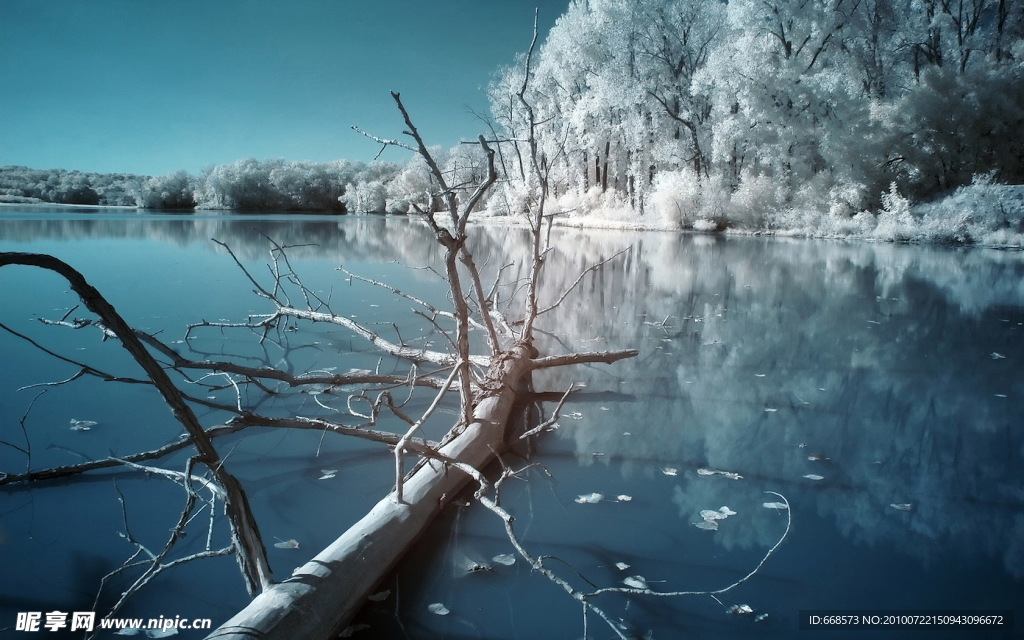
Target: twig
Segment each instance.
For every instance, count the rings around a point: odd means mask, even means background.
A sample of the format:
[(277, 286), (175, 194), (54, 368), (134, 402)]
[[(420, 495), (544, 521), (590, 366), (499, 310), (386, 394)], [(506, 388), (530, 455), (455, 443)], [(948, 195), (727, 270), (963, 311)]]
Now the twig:
[(520, 440), (525, 439), (550, 428), (555, 424), (559, 418), (559, 412), (566, 401), (571, 394), (578, 390), (574, 388), (575, 383), (572, 383), (560, 399), (554, 408), (551, 417), (547, 420), (533, 428), (523, 433), (519, 438)]
[[(88, 365), (66, 357), (48, 349), (29, 337), (14, 330), (0, 322), (0, 329), (4, 330), (13, 335), (24, 340), (41, 351), (57, 359), (74, 365), (81, 368), (82, 372), (98, 377), (106, 381), (112, 381), (139, 384), (153, 384), (148, 380), (142, 380), (131, 378), (126, 378), (113, 375)], [(30, 385), (28, 388), (39, 385)]]
[[(43, 389), (30, 401), (28, 406), (19, 421), (19, 423), (25, 442), (25, 448), (6, 441), (0, 441), (0, 443), (10, 447), (25, 454), (26, 458), (26, 472), (31, 468), (32, 450), (31, 442), (26, 425), (26, 422), (31, 411), (36, 402), (47, 390)], [(8, 474), (3, 474), (4, 478)]]
[(582, 281), (585, 276), (627, 252), (630, 248), (629, 247), (621, 250), (610, 257), (597, 263), (591, 265), (578, 275), (576, 279), (560, 296), (553, 304), (545, 308), (538, 310), (538, 315), (547, 313), (558, 307), (565, 299)]
[(394, 448), (396, 479), (396, 502), (404, 503), (403, 493), (404, 471), (404, 456), (408, 442), (413, 435), (433, 413), (439, 405), (459, 371), (457, 368), (453, 367), (451, 373), (440, 390), (435, 395), (434, 399), (422, 415), (406, 432), (397, 443)]

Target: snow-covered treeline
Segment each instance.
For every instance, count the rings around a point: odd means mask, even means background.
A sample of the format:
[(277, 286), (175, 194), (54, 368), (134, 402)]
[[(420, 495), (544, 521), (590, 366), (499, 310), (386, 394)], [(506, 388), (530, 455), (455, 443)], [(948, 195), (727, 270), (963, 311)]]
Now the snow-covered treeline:
[[(86, 173), (61, 169), (41, 170), (17, 166), (0, 167), (0, 202), (19, 203), (48, 203), (138, 207), (150, 209), (224, 209), (246, 211), (310, 211), (340, 213), (408, 213), (412, 204), (425, 207), (434, 188), (427, 168), (421, 159), (414, 157), (404, 164), (339, 160), (328, 162), (288, 162), (282, 159), (260, 160), (251, 158), (205, 168), (199, 176), (180, 171), (154, 177), (126, 174)], [(452, 184), (476, 184), (486, 175), (486, 163), (474, 145), (459, 145), (449, 150), (433, 149), (434, 156), (451, 178)]]
[[(540, 158), (557, 209), (572, 217), (598, 212), (602, 218), (662, 228), (724, 229), (909, 238), (968, 241), (982, 234), (1008, 238), (1024, 236), (1022, 192), (998, 187), (1024, 184), (1024, 0), (573, 0), (533, 56), (525, 97), (533, 111)], [(434, 185), (426, 168), (415, 155), (405, 164), (338, 161), (323, 163), (247, 159), (206, 169), (198, 176), (180, 172), (158, 177), (0, 168), (0, 200), (134, 205), (138, 207), (349, 212), (404, 212), (426, 205)], [(496, 72), (486, 93), (492, 109), (486, 137), (496, 141), (501, 179), (482, 206), (492, 215), (510, 215), (527, 209), (538, 196), (537, 177), (529, 166), (527, 111), (518, 95), (525, 82), (523, 58)], [(473, 144), (431, 150), (453, 184), (472, 188), (485, 174), (483, 153)]]
[(45, 202), (50, 203), (119, 206), (135, 206), (135, 195), (147, 177), (130, 174), (114, 173), (88, 173), (60, 169), (46, 170), (32, 169), (21, 166), (0, 166), (0, 202), (29, 203)]
[(150, 209), (225, 209), (255, 211), (381, 212), (387, 210), (388, 202), (405, 197), (391, 195), (402, 189), (391, 184), (403, 176), (403, 167), (392, 163), (366, 163), (341, 160), (330, 162), (288, 162), (278, 159), (261, 161), (252, 158), (206, 168), (199, 176), (180, 171), (155, 177), (126, 174), (85, 173), (60, 169), (42, 170), (16, 166), (0, 167), (0, 202), (79, 204), (109, 206), (132, 206)]
[[(543, 156), (563, 209), (617, 208), (676, 227), (793, 228), (808, 214), (848, 220), (864, 210), (879, 210), (903, 196), (915, 202), (946, 195), (984, 175), (983, 182), (1024, 183), (1024, 10), (1019, 0), (708, 0), (574, 0), (536, 52), (527, 97), (534, 109)], [(517, 95), (525, 73), (521, 61), (498, 72), (489, 90), (494, 120), (506, 139), (523, 139), (528, 119)], [(530, 198), (529, 176), (521, 161), (522, 145), (502, 144), (503, 167), (515, 181), (506, 184), (506, 202), (519, 206)]]

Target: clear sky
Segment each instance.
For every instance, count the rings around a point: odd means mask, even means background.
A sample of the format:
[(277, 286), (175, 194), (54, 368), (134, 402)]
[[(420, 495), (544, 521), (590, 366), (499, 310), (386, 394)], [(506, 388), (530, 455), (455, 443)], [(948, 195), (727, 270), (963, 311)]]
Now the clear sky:
[[(334, 159), (371, 160), (379, 146), (349, 129), (354, 124), (382, 137), (401, 137), (402, 123), (388, 91), (399, 91), (428, 143), (449, 146), (474, 138), (485, 129), (467, 108), (487, 113), (483, 90), (494, 71), (530, 45), (534, 8), (540, 9), (541, 39), (570, 0), (0, 0), (0, 164), (156, 175), (183, 169), (196, 174), (204, 167), (245, 158), (325, 161)], [(407, 155), (390, 150), (382, 158), (399, 161)]]

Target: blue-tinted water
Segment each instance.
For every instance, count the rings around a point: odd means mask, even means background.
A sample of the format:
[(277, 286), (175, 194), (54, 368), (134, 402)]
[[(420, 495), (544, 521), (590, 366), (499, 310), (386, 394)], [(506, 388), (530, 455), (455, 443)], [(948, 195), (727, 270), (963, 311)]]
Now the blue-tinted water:
[[(512, 466), (541, 465), (506, 483), (501, 496), (525, 545), (580, 590), (591, 591), (640, 575), (658, 591), (720, 590), (750, 572), (786, 529), (785, 512), (762, 506), (783, 494), (791, 505), (792, 530), (774, 555), (743, 585), (719, 596), (601, 596), (594, 601), (638, 637), (972, 637), (961, 630), (799, 631), (801, 609), (1011, 609), (1024, 614), (1024, 502), (1022, 412), (1024, 405), (1024, 257), (1018, 252), (825, 242), (556, 230), (544, 298), (552, 301), (588, 265), (631, 247), (597, 272), (541, 324), (548, 353), (635, 347), (642, 353), (630, 361), (549, 372), (535, 381), (538, 389), (561, 393), (573, 382), (586, 385), (565, 408), (558, 428), (506, 460)], [(276, 337), (287, 344), (255, 346), (251, 334), (207, 329), (186, 342), (183, 326), (204, 319), (237, 321), (269, 309), (212, 236), (229, 243), (252, 273), (267, 277), (267, 235), (292, 248), (292, 264), (335, 310), (387, 329), (395, 321), (406, 340), (442, 341), (390, 293), (346, 280), (338, 265), (444, 304), (443, 287), (425, 266), (437, 266), (439, 254), (423, 228), (406, 220), (334, 218), (21, 214), (11, 211), (0, 216), (0, 250), (51, 252), (80, 269), (132, 323), (196, 354), (280, 362), (286, 351), (296, 370), (375, 368), (378, 356), (344, 331), (316, 326)], [(0, 627), (13, 626), (17, 611), (91, 610), (99, 579), (136, 551), (123, 532), (157, 551), (176, 520), (185, 494), (168, 480), (123, 472), (93, 474), (81, 481), (0, 488)], [(582, 638), (582, 607), (522, 562), (507, 567), (490, 559), (513, 551), (497, 518), (476, 506), (451, 509), (383, 588), (391, 594), (365, 611), (357, 637)], [(250, 431), (219, 443), (232, 472), (242, 478), (268, 544), (295, 539), (299, 549), (269, 548), (276, 576), (283, 577), (326, 545), (386, 492), (392, 483), (391, 455), (378, 446), (319, 433)], [(89, 379), (17, 391), (21, 386), (70, 378), (76, 371), (4, 332), (0, 344), (6, 365), (0, 375), (0, 469), (11, 474), (25, 469), (23, 415), (34, 469), (159, 446), (181, 431), (152, 390)], [(0, 269), (5, 304), (0, 321), (68, 357), (128, 375), (133, 364), (94, 331), (44, 327), (34, 317), (59, 318), (76, 303), (60, 279), (18, 266)], [(208, 617), (221, 623), (247, 600), (233, 560), (223, 557), (167, 571), (127, 606), (125, 615)], [(478, 260), (495, 270), (526, 252), (522, 233), (487, 226), (477, 231)], [(319, 394), (296, 394), (261, 404), (269, 413), (336, 416), (344, 400)], [(713, 531), (697, 528), (703, 510), (735, 511)], [(589, 637), (616, 637), (603, 621), (588, 616)], [(205, 544), (205, 525), (197, 525), (183, 549), (197, 551)], [(768, 617), (728, 615), (725, 608), (740, 603)], [(91, 431), (71, 431), (70, 419), (96, 420)], [(205, 425), (219, 424), (224, 412), (200, 410)], [(466, 574), (470, 562), (491, 564), (493, 570)], [(218, 401), (233, 401), (231, 388), (208, 393)], [(443, 617), (427, 611), (436, 602), (451, 611)], [(181, 454), (164, 466), (183, 469)], [(445, 415), (430, 428), (443, 433)]]

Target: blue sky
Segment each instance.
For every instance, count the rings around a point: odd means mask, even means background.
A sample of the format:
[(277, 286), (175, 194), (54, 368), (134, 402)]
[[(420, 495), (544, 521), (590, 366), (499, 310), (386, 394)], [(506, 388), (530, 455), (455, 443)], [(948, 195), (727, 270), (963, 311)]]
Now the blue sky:
[[(534, 7), (539, 8), (542, 38), (570, 0), (0, 0), (0, 164), (158, 175), (181, 169), (197, 174), (202, 167), (247, 158), (325, 161), (342, 158), (369, 161), (379, 148), (350, 129), (355, 124), (382, 137), (401, 137), (402, 123), (388, 91), (399, 91), (429, 144), (450, 146), (483, 132), (483, 126), (466, 108), (487, 112), (483, 90), (494, 71), (530, 45)], [(389, 149), (383, 159), (400, 160), (406, 156)]]

